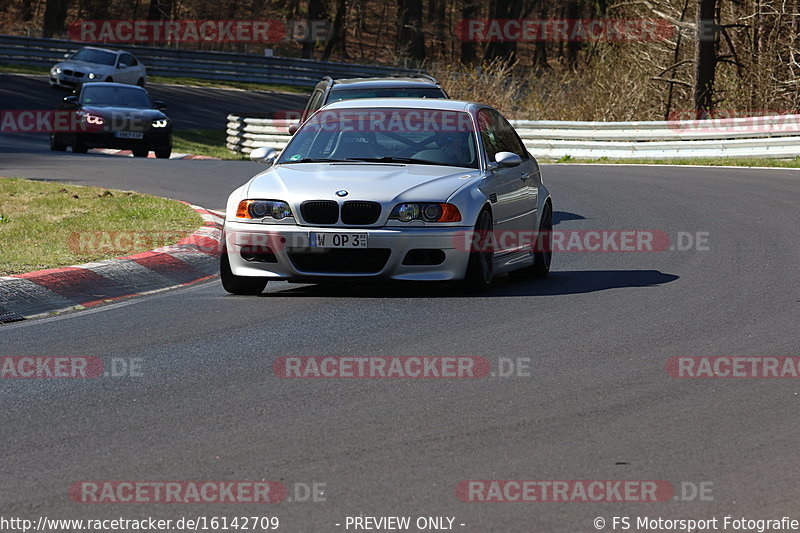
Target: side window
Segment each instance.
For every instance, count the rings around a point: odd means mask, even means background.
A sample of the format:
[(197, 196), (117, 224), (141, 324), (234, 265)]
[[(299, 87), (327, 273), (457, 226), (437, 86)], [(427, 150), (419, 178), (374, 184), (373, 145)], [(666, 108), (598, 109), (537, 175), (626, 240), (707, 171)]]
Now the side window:
[(123, 68), (129, 67), (133, 66), (133, 57), (129, 54), (122, 54), (119, 56), (118, 63), (118, 67)]
[(130, 55), (127, 55), (127, 59), (126, 61), (130, 67), (135, 66), (139, 65), (137, 60), (134, 56)]
[(515, 130), (505, 118), (497, 112), (492, 112), (493, 121), (500, 140), (501, 149), (497, 151), (506, 151), (514, 153), (520, 156), (523, 160), (528, 158), (528, 152)]
[(500, 147), (498, 133), (495, 128), (495, 124), (487, 109), (482, 109), (477, 114), (479, 130), (482, 142), (487, 155), (487, 160), (491, 162), (495, 162), (495, 154), (500, 151), (504, 151)]

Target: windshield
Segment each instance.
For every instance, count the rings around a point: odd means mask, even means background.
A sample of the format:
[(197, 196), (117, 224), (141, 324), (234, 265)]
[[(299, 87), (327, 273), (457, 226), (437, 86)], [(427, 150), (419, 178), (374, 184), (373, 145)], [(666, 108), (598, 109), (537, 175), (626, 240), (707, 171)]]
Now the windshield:
[(87, 104), (97, 106), (106, 106), (136, 108), (152, 108), (153, 106), (149, 97), (144, 90), (134, 87), (107, 86), (91, 84), (88, 84), (83, 87), (80, 100), (80, 104)]
[(105, 51), (85, 48), (75, 53), (70, 59), (81, 61), (110, 66), (114, 66), (116, 61), (117, 54)]
[(280, 156), (278, 163), (357, 161), (396, 163), (409, 163), (478, 168), (478, 158), (472, 116), (465, 112), (419, 109), (370, 108), (360, 109), (323, 110), (313, 115), (297, 132)]
[(437, 87), (397, 87), (393, 88), (352, 89), (333, 89), (330, 93), (326, 103), (328, 104), (344, 100), (348, 100), (370, 98), (422, 98), (445, 99), (446, 97), (442, 90)]

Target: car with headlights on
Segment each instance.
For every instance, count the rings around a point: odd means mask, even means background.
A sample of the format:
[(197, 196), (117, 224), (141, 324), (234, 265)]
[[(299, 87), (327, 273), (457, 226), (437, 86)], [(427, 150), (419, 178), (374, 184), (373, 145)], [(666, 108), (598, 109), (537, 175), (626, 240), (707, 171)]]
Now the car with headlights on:
[(99, 82), (81, 85), (73, 94), (64, 98), (60, 106), (60, 111), (71, 113), (74, 119), (64, 122), (68, 127), (50, 133), (50, 149), (56, 151), (65, 151), (68, 146), (75, 153), (85, 153), (91, 148), (110, 148), (131, 150), (136, 157), (147, 157), (149, 151), (154, 151), (157, 158), (169, 158), (172, 150), (172, 124), (164, 112), (166, 103), (151, 99), (147, 91), (141, 87), (123, 84)]
[(67, 54), (65, 61), (57, 63), (50, 70), (49, 80), (51, 87), (74, 88), (84, 83), (93, 82), (113, 82), (138, 85), (144, 87), (147, 81), (146, 68), (138, 59), (129, 52), (118, 50), (94, 47), (84, 47), (72, 54)]
[(220, 269), (224, 290), (234, 294), (260, 294), (271, 280), (306, 282), (317, 280), (378, 279), (425, 281), (462, 280), (476, 288), (488, 288), (494, 276), (507, 272), (544, 277), (549, 271), (552, 257), (549, 242), (553, 211), (551, 196), (542, 181), (540, 168), (508, 121), (496, 110), (484, 104), (450, 100), (367, 99), (336, 102), (317, 111), (302, 125), (279, 156), (272, 148), (257, 148), (250, 158), (270, 167), (231, 193), (227, 201)]

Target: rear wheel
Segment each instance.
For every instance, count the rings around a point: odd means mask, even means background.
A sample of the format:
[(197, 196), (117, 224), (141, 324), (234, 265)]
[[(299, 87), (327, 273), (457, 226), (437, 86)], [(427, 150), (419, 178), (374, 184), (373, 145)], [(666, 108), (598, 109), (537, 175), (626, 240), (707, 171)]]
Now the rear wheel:
[(154, 150), (156, 158), (169, 159), (170, 155), (171, 157), (172, 146), (169, 146), (161, 148), (157, 148)]
[(134, 157), (147, 157), (150, 151), (146, 148), (136, 148), (132, 150)]
[(249, 277), (237, 276), (233, 274), (230, 265), (227, 249), (223, 249), (220, 260), (220, 275), (223, 287), (228, 293), (239, 295), (257, 295), (263, 292), (268, 282), (266, 279), (257, 277)]
[(114, 81), (112, 77), (108, 77), (105, 81), (110, 83)]
[(61, 142), (59, 138), (55, 133), (50, 133), (50, 149), (53, 151), (65, 151), (67, 147), (66, 143)]
[(484, 209), (478, 217), (474, 231), (475, 235), (473, 239), (468, 265), (465, 277), (465, 282), (468, 287), (472, 289), (484, 290), (489, 287), (492, 281), (493, 273), (493, 263), (494, 257), (492, 233), (493, 231), (493, 221), (491, 213), (488, 209)]
[(139, 78), (138, 82), (137, 80), (137, 84), (139, 87), (143, 87), (145, 86), (145, 82), (143, 78)]

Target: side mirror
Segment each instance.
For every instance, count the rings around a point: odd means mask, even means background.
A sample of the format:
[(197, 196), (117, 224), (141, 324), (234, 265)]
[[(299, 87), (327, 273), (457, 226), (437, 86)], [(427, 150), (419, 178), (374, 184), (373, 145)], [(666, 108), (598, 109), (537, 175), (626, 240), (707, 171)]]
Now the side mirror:
[(155, 109), (161, 110), (165, 110), (167, 109), (167, 105), (165, 102), (158, 100), (154, 100), (153, 103)]
[(268, 147), (260, 147), (255, 149), (250, 152), (250, 159), (254, 162), (271, 166), (273, 165), (278, 156), (278, 152), (274, 148)]
[(510, 152), (499, 152), (495, 154), (495, 161), (502, 167), (516, 167), (522, 163), (522, 158), (518, 155), (514, 153)]
[(118, 69), (127, 68), (130, 66), (124, 63), (120, 63), (117, 67)]
[(71, 55), (71, 53), (66, 53), (62, 56), (65, 58), (69, 58)]
[(78, 103), (78, 97), (74, 95), (70, 95), (63, 98), (64, 105), (70, 107), (76, 107)]
[(288, 131), (290, 135), (294, 135), (297, 131), (299, 129), (300, 125), (299, 123), (294, 123), (296, 124), (291, 124), (288, 129)]

